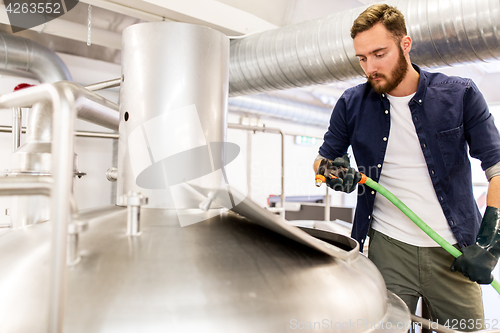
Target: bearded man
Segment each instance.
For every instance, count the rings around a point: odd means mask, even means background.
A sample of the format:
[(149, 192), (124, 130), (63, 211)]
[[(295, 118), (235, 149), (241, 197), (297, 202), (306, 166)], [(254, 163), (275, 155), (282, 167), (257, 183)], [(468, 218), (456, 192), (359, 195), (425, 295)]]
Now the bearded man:
[[(427, 304), (433, 320), (443, 324), (460, 323), (460, 330), (481, 330), (484, 319), (481, 290), (477, 283), (491, 283), (491, 273), (500, 255), (500, 136), (482, 95), (472, 80), (424, 71), (410, 61), (411, 39), (407, 34), (404, 17), (396, 8), (383, 4), (376, 4), (364, 11), (354, 22), (351, 32), (357, 57), (367, 77), (367, 82), (347, 90), (338, 101), (332, 113), (329, 127), (314, 165), (315, 173), (323, 159), (331, 160), (334, 165), (346, 167), (350, 170), (339, 178), (327, 179), (327, 184), (335, 190), (353, 192), (361, 175), (348, 164), (347, 148), (351, 146), (359, 169), (393, 193), (446, 240), (461, 250), (464, 254), (456, 259), (437, 244), (385, 198), (363, 185), (359, 192), (352, 232), (352, 237), (362, 244), (370, 233), (369, 257), (381, 271), (388, 289), (402, 298), (414, 314), (419, 296)], [(471, 156), (480, 159), (489, 183), (486, 211), (482, 219), (473, 195), (470, 162), (467, 153), (467, 147)]]

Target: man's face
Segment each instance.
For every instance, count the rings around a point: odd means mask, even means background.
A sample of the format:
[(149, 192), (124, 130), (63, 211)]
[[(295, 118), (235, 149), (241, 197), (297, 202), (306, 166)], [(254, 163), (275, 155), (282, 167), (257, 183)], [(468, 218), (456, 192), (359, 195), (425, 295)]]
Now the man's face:
[(408, 64), (400, 44), (396, 42), (394, 38), (382, 24), (378, 23), (368, 30), (357, 34), (354, 40), (354, 47), (362, 68), (366, 75), (368, 81), (372, 86), (375, 92), (379, 93), (389, 93), (399, 85), (406, 75), (408, 68)]

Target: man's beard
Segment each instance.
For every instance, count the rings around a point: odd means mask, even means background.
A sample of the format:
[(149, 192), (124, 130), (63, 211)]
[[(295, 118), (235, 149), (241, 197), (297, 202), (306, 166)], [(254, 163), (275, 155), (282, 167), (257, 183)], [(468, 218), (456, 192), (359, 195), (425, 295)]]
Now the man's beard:
[[(384, 74), (379, 74), (371, 75), (367, 78), (372, 87), (376, 93), (380, 94), (384, 93), (388, 93), (395, 89), (402, 81), (405, 77), (407, 72), (408, 67), (408, 63), (407, 63), (402, 49), (399, 45), (399, 56), (398, 61), (396, 67), (392, 70), (391, 75), (390, 81)], [(387, 82), (385, 86), (380, 85), (373, 81), (373, 78), (383, 78)]]

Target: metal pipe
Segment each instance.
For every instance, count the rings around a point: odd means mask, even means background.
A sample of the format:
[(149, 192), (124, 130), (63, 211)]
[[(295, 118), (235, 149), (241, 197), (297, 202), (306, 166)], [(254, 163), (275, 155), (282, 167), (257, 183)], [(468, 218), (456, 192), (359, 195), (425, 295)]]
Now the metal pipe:
[(281, 193), (280, 197), (281, 201), (281, 207), (283, 211), (282, 217), (285, 217), (285, 160), (285, 134), (282, 130), (275, 128), (270, 128), (255, 126), (251, 126), (236, 124), (229, 123), (227, 128), (235, 129), (255, 131), (265, 132), (279, 134), (281, 135)]
[(119, 87), (121, 84), (122, 79), (121, 78), (117, 78), (117, 79), (110, 80), (85, 86), (84, 88), (85, 88), (91, 91), (96, 91), (110, 88)]
[(15, 177), (0, 177), (0, 196), (23, 195), (41, 195), (50, 196), (51, 190), (52, 190), (53, 182), (50, 177), (42, 176), (17, 176)]
[[(89, 131), (76, 131), (75, 134), (78, 137), (99, 138), (119, 139), (119, 134), (117, 133), (95, 132)], [(0, 133), (11, 133), (13, 129), (13, 127), (9, 126), (0, 126)], [(21, 133), (26, 133), (26, 128), (22, 126)]]
[[(79, 234), (84, 231), (88, 229), (88, 221), (75, 221), (68, 225), (68, 236), (67, 261), (67, 265), (72, 266), (76, 265), (80, 260), (79, 251), (78, 253)], [(76, 204), (75, 204), (72, 211), (77, 211)], [(74, 220), (78, 219), (74, 214)]]
[(78, 233), (70, 232), (68, 232), (67, 249), (67, 265), (71, 266), (76, 264), (78, 263), (80, 259), (78, 253), (78, 249), (79, 237)]
[(281, 207), (283, 211), (282, 214), (282, 218), (285, 219), (285, 135), (283, 131), (279, 130), (279, 134), (281, 135)]
[(119, 105), (108, 100), (72, 82), (66, 82), (63, 89), (71, 89), (73, 94), (80, 99), (78, 102), (79, 107), (77, 115), (78, 118), (116, 131), (118, 130), (120, 114), (119, 116)]
[(326, 190), (325, 199), (325, 205), (324, 218), (325, 222), (330, 222), (330, 202), (329, 187), (327, 186), (325, 186)]
[(27, 39), (2, 32), (0, 32), (0, 62), (2, 69), (9, 70), (19, 70), (31, 73), (35, 75), (36, 79), (43, 83), (50, 83), (64, 80), (71, 81), (72, 79), (68, 69), (64, 63), (53, 51), (42, 45)]
[(17, 150), (19, 148), (21, 140), (22, 117), (22, 113), (21, 108), (17, 107), (16, 107), (12, 109), (13, 117), (12, 136), (13, 134), (13, 151)]
[(138, 236), (140, 233), (140, 206), (135, 206), (129, 205), (127, 208), (127, 235), (132, 236)]
[[(82, 105), (78, 111), (78, 118), (116, 131), (118, 130), (119, 116), (118, 105), (85, 89), (84, 94), (80, 92), (79, 96), (84, 98)], [(53, 125), (52, 121), (53, 109), (51, 104), (47, 102), (37, 103), (32, 107), (28, 120), (26, 145), (33, 143), (48, 142), (52, 142), (52, 133)], [(68, 82), (65, 88), (70, 90), (82, 88), (78, 84)], [(26, 89), (32, 89), (32, 87)]]
[(50, 260), (51, 264), (50, 271), (48, 327), (48, 333), (57, 333), (62, 332), (66, 267), (66, 245), (67, 223), (71, 218), (69, 200), (71, 194), (73, 151), (73, 128), (76, 115), (74, 108), (74, 96), (54, 85), (44, 84), (39, 86), (0, 96), (0, 108), (7, 108), (36, 103), (42, 101), (51, 102), (58, 117), (54, 117), (54, 144), (52, 158), (52, 166), (54, 181), (53, 195), (51, 197), (51, 208), (53, 224), (51, 253)]
[(67, 82), (55, 89), (56, 95), (51, 98), (54, 109), (53, 126), (52, 159), (52, 170), (55, 184), (51, 202), (51, 216), (53, 223), (51, 284), (50, 289), (49, 326), (48, 333), (61, 333), (63, 329), (63, 324), (66, 284), (66, 266), (67, 232), (68, 224), (71, 220), (71, 213), (69, 200), (72, 194), (73, 180), (74, 136), (74, 127), (77, 114), (75, 104), (78, 100), (75, 95), (75, 91), (63, 88), (70, 84)]
[(119, 139), (119, 134), (117, 133), (109, 133), (99, 132), (81, 131), (77, 131), (76, 130), (75, 135), (79, 137), (96, 138), (118, 139)]
[(256, 115), (272, 117), (298, 122), (310, 125), (321, 126), (328, 126), (332, 107), (320, 106), (312, 104), (275, 96), (260, 94), (261, 95), (231, 97), (228, 100), (229, 111), (234, 112), (246, 113)]
[(133, 192), (129, 192), (129, 193), (121, 197), (122, 203), (127, 206), (127, 235), (132, 236), (138, 236), (141, 234), (140, 227), (140, 212), (141, 206), (148, 203), (148, 198), (144, 197), (141, 193)]
[[(364, 76), (355, 52), (350, 34), (350, 29), (353, 21), (366, 6), (333, 14), (321, 19), (307, 21), (276, 29), (250, 35), (244, 38), (231, 40), (230, 79), (229, 95), (234, 96), (346, 80)], [(500, 2), (489, 0), (442, 0), (438, 1), (418, 0), (390, 0), (386, 3), (396, 6), (405, 16), (408, 34), (413, 40), (411, 55), (412, 61), (423, 67), (432, 67), (495, 59), (500, 59), (500, 23)]]
[(0, 108), (8, 108), (34, 104), (40, 102), (51, 102), (54, 110), (53, 124), (54, 128), (52, 148), (52, 160), (53, 188), (51, 198), (51, 208), (53, 225), (52, 234), (51, 261), (49, 294), (48, 333), (62, 333), (66, 284), (66, 259), (68, 222), (72, 220), (71, 211), (71, 200), (73, 178), (74, 128), (77, 111), (86, 108), (90, 113), (90, 108), (97, 105), (99, 100), (94, 94), (84, 88), (70, 82), (59, 82), (54, 84), (45, 84), (0, 96)]

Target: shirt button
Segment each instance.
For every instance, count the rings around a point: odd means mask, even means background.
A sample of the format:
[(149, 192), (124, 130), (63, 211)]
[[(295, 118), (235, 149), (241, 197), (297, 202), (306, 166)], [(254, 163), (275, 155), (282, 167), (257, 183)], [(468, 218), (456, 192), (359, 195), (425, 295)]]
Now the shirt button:
[(450, 220), (450, 225), (454, 225), (454, 221), (452, 220)]
[(419, 99), (419, 103), (423, 102), (421, 101), (423, 100)]
[(414, 119), (416, 121), (418, 121), (418, 117), (415, 116)]
[(387, 137), (385, 137), (384, 136), (383, 141), (387, 141)]
[(375, 191), (371, 191), (371, 194), (374, 195), (375, 193)]
[(426, 144), (424, 142), (422, 146), (425, 148), (426, 148)]
[(385, 94), (382, 94), (382, 97), (385, 97)]
[(434, 176), (435, 172), (434, 170), (433, 170), (431, 170), (431, 174), (433, 174)]
[(440, 201), (443, 201), (443, 197), (441, 195), (439, 198)]
[(385, 114), (388, 114), (390, 112), (387, 110), (385, 110)]
[(368, 218), (369, 220), (371, 217), (371, 215), (369, 215)]
[(377, 167), (380, 168), (381, 168), (381, 164), (378, 164)]

